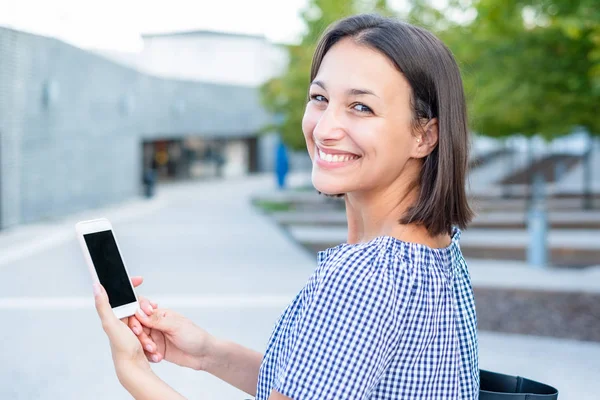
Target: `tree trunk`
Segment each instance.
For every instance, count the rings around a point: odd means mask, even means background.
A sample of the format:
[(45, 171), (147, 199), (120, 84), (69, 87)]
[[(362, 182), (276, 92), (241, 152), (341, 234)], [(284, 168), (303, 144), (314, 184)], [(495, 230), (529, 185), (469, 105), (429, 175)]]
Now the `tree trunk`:
[[(525, 209), (528, 210), (531, 206), (532, 201), (533, 193), (532, 194), (534, 181), (538, 172), (539, 171), (531, 170), (531, 174), (530, 179), (528, 179), (526, 192), (525, 195)], [(527, 164), (530, 169), (534, 161), (533, 143), (534, 137), (527, 138)]]
[(584, 176), (583, 183), (583, 208), (586, 210), (591, 210), (593, 207), (592, 186), (591, 188), (592, 180), (592, 152), (594, 145), (594, 141), (590, 134), (588, 149), (584, 152), (583, 167)]
[[(508, 156), (505, 158), (506, 162), (505, 177), (509, 176), (513, 172), (514, 166), (514, 159), (515, 155), (514, 146), (511, 146), (509, 139), (505, 139), (504, 145), (508, 152)], [(507, 198), (511, 197), (510, 184), (509, 182), (505, 182), (502, 186), (502, 197), (506, 199)]]

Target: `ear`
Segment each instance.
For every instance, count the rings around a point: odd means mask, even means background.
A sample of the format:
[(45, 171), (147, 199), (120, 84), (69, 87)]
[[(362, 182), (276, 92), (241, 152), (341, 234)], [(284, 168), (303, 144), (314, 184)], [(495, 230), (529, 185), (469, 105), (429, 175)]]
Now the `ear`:
[(413, 158), (423, 158), (429, 155), (435, 148), (438, 142), (439, 137), (438, 122), (437, 118), (432, 118), (434, 119), (429, 120), (426, 124), (414, 137), (415, 144), (412, 155)]

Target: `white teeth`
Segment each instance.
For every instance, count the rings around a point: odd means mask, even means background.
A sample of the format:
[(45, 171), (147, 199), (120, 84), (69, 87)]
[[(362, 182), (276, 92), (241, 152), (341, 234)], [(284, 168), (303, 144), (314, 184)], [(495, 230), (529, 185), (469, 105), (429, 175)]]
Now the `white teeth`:
[(320, 150), (318, 150), (319, 157), (323, 160), (329, 162), (346, 162), (352, 160), (354, 160), (358, 158), (358, 156), (352, 155), (328, 154)]

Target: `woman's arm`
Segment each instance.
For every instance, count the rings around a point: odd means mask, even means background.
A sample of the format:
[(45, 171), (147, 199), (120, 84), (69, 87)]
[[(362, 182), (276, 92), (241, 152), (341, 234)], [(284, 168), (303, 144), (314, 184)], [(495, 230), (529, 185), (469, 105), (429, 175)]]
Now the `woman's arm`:
[(186, 399), (158, 377), (150, 368), (146, 369), (134, 368), (123, 368), (122, 372), (117, 370), (118, 377), (121, 384), (132, 396), (135, 400), (184, 400)]
[(202, 361), (202, 370), (203, 370), (255, 397), (258, 380), (259, 371), (263, 356), (262, 354), (253, 350), (232, 342), (215, 339), (212, 344), (205, 359)]
[[(211, 345), (206, 357), (201, 362), (202, 370), (211, 374), (247, 393), (254, 396), (256, 392), (259, 371), (263, 356), (258, 352), (232, 342), (215, 339)], [(185, 398), (160, 379), (150, 368), (141, 368), (137, 365), (127, 362), (116, 368), (118, 378), (123, 387), (137, 400), (180, 400)]]

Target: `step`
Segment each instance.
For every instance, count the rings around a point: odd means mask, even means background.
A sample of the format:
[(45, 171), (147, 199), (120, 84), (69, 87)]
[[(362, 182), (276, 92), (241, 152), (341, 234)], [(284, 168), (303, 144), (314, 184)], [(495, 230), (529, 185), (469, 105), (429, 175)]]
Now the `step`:
[[(332, 197), (328, 197), (311, 190), (307, 190), (297, 191), (290, 190), (286, 191), (277, 191), (261, 194), (253, 198), (253, 202), (282, 203), (287, 203), (297, 210), (309, 210), (317, 212), (321, 210), (334, 210), (343, 211), (345, 206), (343, 198)], [(505, 198), (501, 197), (500, 192), (495, 195), (471, 195), (470, 202), (472, 208), (478, 214), (482, 214), (496, 211), (511, 212), (524, 212), (528, 206), (528, 202), (524, 196)], [(583, 210), (584, 199), (581, 195), (573, 194), (557, 197), (549, 197), (545, 203), (546, 207), (549, 212), (600, 212), (600, 194), (596, 193), (592, 200), (593, 210)]]
[[(471, 229), (463, 232), (460, 239), (461, 246), (512, 248), (518, 248), (527, 246), (529, 239), (528, 231), (512, 229), (508, 230), (478, 229)], [(554, 248), (600, 250), (600, 230), (553, 230), (548, 233), (549, 247)], [(290, 226), (288, 229), (292, 236), (301, 242), (310, 243), (336, 242), (340, 243), (345, 242), (347, 235), (346, 227), (328, 226), (319, 226), (307, 225), (305, 226)]]
[[(346, 226), (346, 213), (342, 210), (327, 210), (323, 211), (311, 210), (304, 211), (285, 211), (275, 212), (271, 214), (272, 218), (279, 223), (283, 225), (323, 225)], [(551, 211), (548, 216), (551, 228), (561, 229), (600, 229), (600, 211), (575, 211), (571, 212), (559, 211)], [(526, 225), (526, 215), (522, 212), (489, 212), (478, 215), (470, 225), (470, 229), (477, 228), (512, 229), (525, 229)]]
[[(480, 229), (472, 229), (463, 232), (460, 242), (461, 250), (466, 257), (506, 260), (525, 260), (527, 251), (529, 237), (527, 231), (515, 229), (500, 230)], [(549, 232), (549, 261), (551, 265), (573, 267), (585, 267), (595, 265), (600, 265), (600, 230), (567, 230), (557, 229)], [(345, 227), (337, 226), (327, 226), (306, 225), (302, 226), (288, 226), (289, 233), (294, 239), (312, 251), (319, 251), (345, 242), (347, 237), (347, 231)]]
[(531, 163), (524, 168), (505, 177), (498, 183), (505, 184), (527, 184), (533, 181), (534, 175), (538, 174), (542, 174), (545, 182), (553, 182), (557, 181), (556, 169), (557, 165), (562, 164), (563, 166), (563, 173), (565, 173), (576, 166), (581, 161), (583, 157), (579, 155), (565, 154), (551, 154), (535, 161)]

